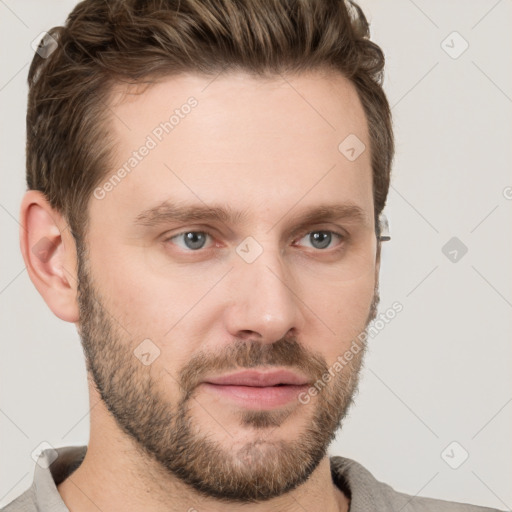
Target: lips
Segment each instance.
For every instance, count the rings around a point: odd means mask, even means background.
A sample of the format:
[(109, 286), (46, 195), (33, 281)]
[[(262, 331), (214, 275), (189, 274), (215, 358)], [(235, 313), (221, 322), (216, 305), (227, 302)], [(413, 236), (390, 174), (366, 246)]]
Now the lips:
[(267, 371), (249, 370), (245, 370), (239, 372), (205, 379), (205, 383), (221, 386), (237, 386), (260, 387), (282, 386), (286, 385), (293, 386), (304, 386), (309, 383), (308, 379), (302, 375), (288, 370), (273, 370)]
[(275, 370), (246, 370), (220, 376), (205, 379), (201, 385), (201, 389), (218, 399), (223, 403), (227, 402), (246, 409), (255, 410), (268, 410), (284, 406), (297, 401), (298, 395), (306, 389), (309, 383), (307, 377), (288, 370), (273, 369)]

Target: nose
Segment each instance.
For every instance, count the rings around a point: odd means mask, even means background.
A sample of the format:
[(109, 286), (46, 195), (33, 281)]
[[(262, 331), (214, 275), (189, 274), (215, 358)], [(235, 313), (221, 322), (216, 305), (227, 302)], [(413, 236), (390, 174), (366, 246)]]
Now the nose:
[(226, 328), (231, 336), (241, 339), (254, 339), (264, 343), (272, 343), (287, 336), (291, 330), (296, 335), (301, 332), (305, 322), (304, 313), (304, 301), (301, 297), (301, 292), (298, 281), (294, 279), (291, 271), (281, 259), (277, 251), (265, 250), (256, 260), (251, 263), (238, 259), (235, 263), (235, 268), (230, 273), (230, 301), (225, 313)]

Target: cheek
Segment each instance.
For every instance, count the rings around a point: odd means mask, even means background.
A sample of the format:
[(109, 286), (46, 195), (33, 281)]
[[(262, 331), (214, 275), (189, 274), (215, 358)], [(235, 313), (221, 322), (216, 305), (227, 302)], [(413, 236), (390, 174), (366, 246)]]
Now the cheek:
[[(144, 267), (138, 259), (129, 253), (138, 252), (128, 247), (122, 247), (117, 250), (112, 247), (98, 247), (94, 255), (92, 249), (90, 262), (95, 286), (101, 295), (105, 307), (114, 321), (127, 331), (126, 335), (131, 338), (162, 337), (171, 327), (176, 322), (175, 317), (181, 301), (185, 300), (182, 289), (178, 286), (171, 286), (153, 277)], [(102, 257), (106, 253), (109, 257)]]
[(96, 253), (95, 260), (90, 262), (95, 268), (94, 276), (95, 286), (103, 298), (104, 306), (116, 328), (118, 335), (130, 349), (139, 353), (150, 352), (152, 357), (156, 355), (152, 372), (157, 380), (162, 380), (162, 387), (175, 388), (175, 373), (186, 364), (204, 340), (197, 329), (202, 325), (198, 320), (205, 306), (200, 299), (219, 277), (215, 275), (198, 280), (196, 276), (193, 280), (176, 271), (171, 275), (156, 274), (144, 266), (142, 257), (137, 257), (138, 251), (131, 248), (122, 248), (117, 251), (109, 250), (109, 258), (102, 258)]
[(350, 323), (357, 322), (357, 319), (365, 315), (373, 297), (375, 285), (373, 273), (369, 273), (356, 279), (344, 281), (326, 281), (322, 282), (320, 287), (318, 281), (314, 284), (306, 284), (306, 291), (309, 287), (310, 292), (306, 292), (311, 298), (312, 304), (321, 311), (325, 311), (336, 317), (340, 317), (340, 321), (344, 321), (348, 318), (354, 318)]
[[(322, 294), (317, 291), (310, 294), (308, 300), (312, 304), (311, 309), (317, 314), (319, 319), (315, 322), (317, 335), (309, 333), (308, 339), (313, 338), (327, 339), (326, 356), (330, 359), (335, 359), (337, 354), (346, 349), (364, 330), (370, 313), (375, 291), (375, 281), (373, 273), (353, 280), (324, 286)], [(319, 329), (326, 333), (326, 337), (318, 337)]]

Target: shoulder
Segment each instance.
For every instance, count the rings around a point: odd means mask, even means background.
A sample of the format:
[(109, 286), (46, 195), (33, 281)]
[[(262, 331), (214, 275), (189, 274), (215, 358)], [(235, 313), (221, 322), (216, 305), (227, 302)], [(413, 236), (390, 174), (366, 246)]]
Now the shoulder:
[(34, 487), (33, 485), (24, 492), (4, 507), (0, 508), (0, 512), (38, 512), (38, 508), (36, 502), (36, 496)]
[(70, 475), (81, 463), (85, 455), (87, 448), (86, 444), (81, 446), (69, 446), (54, 448), (50, 447), (42, 451), (36, 462), (32, 484), (28, 489), (0, 510), (0, 512), (37, 512), (42, 511), (69, 512), (58, 491), (57, 485)]
[(350, 512), (368, 512), (372, 511), (387, 512), (394, 512), (398, 510), (402, 512), (499, 512), (498, 509), (483, 507), (462, 503), (410, 495), (396, 491), (389, 485), (379, 481), (365, 468), (354, 460), (338, 456), (330, 457), (333, 480), (341, 489), (350, 494), (351, 500)]
[(389, 486), (388, 494), (391, 500), (395, 502), (403, 512), (490, 512), (499, 512), (498, 509), (484, 507), (463, 503), (436, 499), (432, 498), (415, 496), (395, 491), (390, 487)]

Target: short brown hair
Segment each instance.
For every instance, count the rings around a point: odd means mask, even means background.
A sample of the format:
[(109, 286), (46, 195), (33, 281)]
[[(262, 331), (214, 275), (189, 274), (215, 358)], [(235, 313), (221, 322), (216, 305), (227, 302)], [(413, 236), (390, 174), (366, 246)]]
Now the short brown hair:
[(64, 25), (51, 29), (48, 37), (57, 47), (47, 56), (42, 50), (35, 53), (29, 72), (29, 91), (27, 121), (27, 186), (44, 193), (52, 207), (64, 215), (76, 240), (80, 240), (87, 230), (87, 206), (92, 192), (112, 167), (112, 142), (108, 128), (108, 98), (114, 84), (119, 81), (140, 83), (183, 72), (216, 74), (224, 70), (243, 70), (259, 76), (327, 69), (339, 71), (354, 84), (367, 117), (372, 162), (375, 223), (379, 234), (378, 218), (385, 205), (388, 192), (394, 148), (390, 108), (382, 88), (384, 56), (380, 48), (369, 40), (369, 25), (359, 6), (353, 2), (346, 3), (342, 0), (84, 0), (75, 7)]

